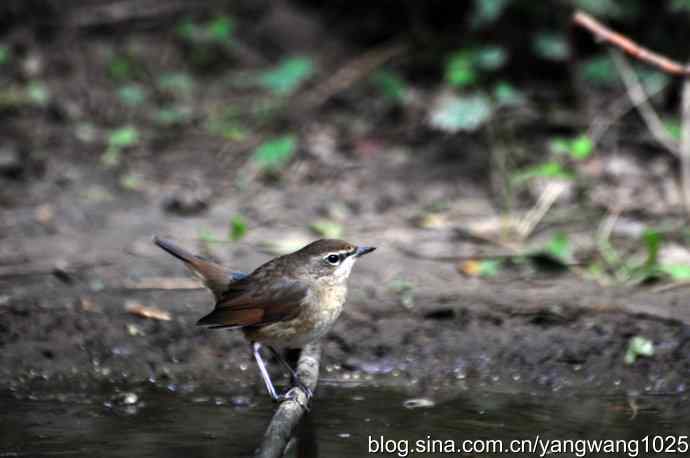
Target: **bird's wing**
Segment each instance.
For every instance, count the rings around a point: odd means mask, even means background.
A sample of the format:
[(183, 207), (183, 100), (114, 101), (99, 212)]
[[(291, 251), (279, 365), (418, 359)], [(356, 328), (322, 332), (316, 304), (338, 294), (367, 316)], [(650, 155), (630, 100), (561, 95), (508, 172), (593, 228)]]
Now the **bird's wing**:
[(286, 278), (273, 281), (269, 284), (254, 281), (250, 276), (229, 285), (213, 311), (199, 320), (197, 324), (214, 327), (237, 327), (263, 325), (290, 319), (296, 316), (308, 294), (308, 285), (298, 280)]

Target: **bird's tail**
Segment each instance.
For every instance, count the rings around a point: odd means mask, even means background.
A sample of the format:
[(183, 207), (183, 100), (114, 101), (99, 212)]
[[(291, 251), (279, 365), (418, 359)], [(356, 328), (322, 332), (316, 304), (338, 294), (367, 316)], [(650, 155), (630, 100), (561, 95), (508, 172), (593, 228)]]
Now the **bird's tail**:
[(234, 278), (233, 274), (220, 265), (193, 254), (178, 246), (170, 241), (154, 236), (153, 242), (162, 249), (185, 263), (188, 268), (203, 281), (205, 286), (212, 291), (216, 298), (219, 299), (223, 292)]

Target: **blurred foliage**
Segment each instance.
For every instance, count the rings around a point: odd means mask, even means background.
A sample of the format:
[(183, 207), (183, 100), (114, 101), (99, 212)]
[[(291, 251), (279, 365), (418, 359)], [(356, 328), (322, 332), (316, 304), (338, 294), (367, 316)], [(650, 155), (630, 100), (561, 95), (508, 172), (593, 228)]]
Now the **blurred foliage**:
[(650, 357), (654, 355), (655, 351), (653, 342), (649, 339), (641, 336), (633, 336), (630, 340), (624, 358), (625, 364), (630, 365), (634, 364), (638, 357), (642, 356), (646, 357)]
[(371, 76), (370, 81), (381, 93), (387, 99), (396, 103), (404, 103), (407, 94), (408, 88), (406, 83), (401, 75), (392, 71), (383, 69), (376, 72)]
[(265, 72), (259, 77), (260, 84), (277, 95), (288, 95), (298, 89), (301, 84), (312, 76), (314, 72), (314, 65), (312, 59), (308, 57), (292, 57), (283, 60), (276, 68)]
[(122, 151), (138, 143), (139, 139), (139, 132), (134, 126), (123, 126), (109, 132), (107, 139), (107, 148), (102, 157), (102, 162), (107, 166), (114, 166), (119, 164)]
[(338, 239), (343, 237), (344, 229), (342, 225), (334, 221), (327, 219), (320, 219), (311, 223), (309, 227), (313, 232), (320, 236), (324, 238), (329, 238)]
[(236, 241), (240, 240), (245, 237), (248, 231), (248, 227), (247, 223), (245, 219), (242, 215), (234, 215), (230, 220), (229, 240)]
[(297, 146), (297, 138), (293, 135), (288, 135), (269, 140), (261, 144), (254, 152), (254, 160), (260, 169), (269, 172), (275, 172), (279, 171), (287, 164), (294, 154)]

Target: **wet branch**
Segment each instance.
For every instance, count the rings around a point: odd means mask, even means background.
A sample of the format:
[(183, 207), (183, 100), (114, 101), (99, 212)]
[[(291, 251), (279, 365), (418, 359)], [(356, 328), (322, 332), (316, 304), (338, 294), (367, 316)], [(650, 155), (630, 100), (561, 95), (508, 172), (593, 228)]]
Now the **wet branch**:
[[(281, 402), (264, 434), (262, 442), (255, 456), (257, 458), (277, 458), (282, 456), (295, 428), (305, 413), (304, 406), (308, 404), (307, 394), (297, 385), (290, 390), (297, 396), (297, 401), (289, 399)], [(304, 347), (299, 358), (297, 372), (300, 380), (314, 393), (318, 382), (321, 348), (319, 343), (311, 343)]]

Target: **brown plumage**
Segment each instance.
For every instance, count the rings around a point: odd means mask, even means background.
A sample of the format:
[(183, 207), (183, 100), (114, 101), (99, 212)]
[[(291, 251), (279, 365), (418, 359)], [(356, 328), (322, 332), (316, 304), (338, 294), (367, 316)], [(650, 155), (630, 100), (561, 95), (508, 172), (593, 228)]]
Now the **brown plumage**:
[(197, 324), (214, 328), (241, 328), (246, 336), (253, 344), (254, 354), (269, 392), (274, 399), (278, 398), (259, 352), (261, 342), (272, 347), (300, 347), (323, 336), (332, 326), (342, 311), (347, 291), (346, 282), (355, 260), (375, 249), (371, 247), (357, 246), (341, 240), (327, 239), (318, 240), (293, 253), (275, 258), (265, 263), (249, 274), (233, 272), (216, 263), (190, 253), (171, 242), (155, 237), (154, 243), (186, 264), (214, 294), (216, 301), (213, 311), (199, 320)]

